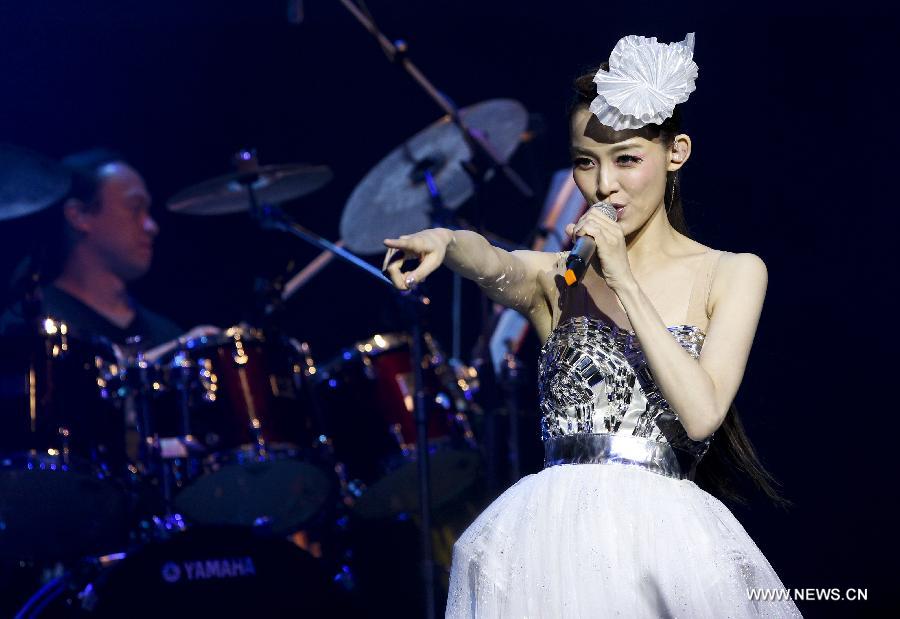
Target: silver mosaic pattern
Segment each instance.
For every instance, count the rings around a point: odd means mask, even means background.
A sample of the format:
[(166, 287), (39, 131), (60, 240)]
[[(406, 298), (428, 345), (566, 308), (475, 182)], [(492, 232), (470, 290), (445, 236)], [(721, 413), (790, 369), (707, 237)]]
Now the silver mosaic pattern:
[[(689, 438), (677, 416), (660, 392), (652, 376), (636, 335), (630, 331), (596, 318), (581, 316), (566, 320), (556, 328), (541, 350), (539, 369), (539, 387), (543, 439), (582, 433), (621, 433), (669, 444), (688, 451), (699, 459), (708, 449), (711, 437), (703, 441), (694, 441)], [(669, 327), (670, 332), (692, 357), (698, 358), (706, 335), (698, 327), (684, 325)]]

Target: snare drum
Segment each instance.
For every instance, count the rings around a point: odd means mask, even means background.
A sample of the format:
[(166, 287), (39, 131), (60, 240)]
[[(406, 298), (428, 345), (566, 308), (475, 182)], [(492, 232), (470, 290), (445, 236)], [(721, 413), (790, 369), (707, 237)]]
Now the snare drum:
[[(417, 449), (414, 403), (415, 390), (410, 351), (410, 338), (406, 334), (394, 333), (375, 336), (348, 349), (318, 372), (317, 393), (326, 413), (328, 430), (343, 474), (343, 485), (357, 515), (368, 518), (380, 518), (419, 510), (419, 494), (415, 461)], [(452, 500), (477, 479), (481, 459), (469, 425), (468, 412), (472, 410), (470, 375), (457, 373), (446, 361), (435, 341), (425, 334), (426, 352), (422, 361), (428, 416), (428, 444), (430, 460), (432, 502), (436, 506)]]
[(203, 460), (204, 474), (192, 480), (175, 496), (175, 506), (193, 521), (205, 524), (251, 525), (264, 521), (276, 532), (289, 533), (319, 511), (331, 495), (337, 483), (323, 453), (327, 442), (305, 386), (306, 375), (312, 365), (303, 349), (289, 341), (268, 338), (261, 330), (243, 325), (230, 328), (219, 335), (189, 340), (168, 365), (168, 385), (182, 398), (184, 431), (209, 454)]
[(72, 338), (65, 323), (47, 318), (35, 336), (2, 337), (0, 363), (0, 558), (15, 558), (28, 560), (63, 559), (88, 554), (99, 554), (123, 546), (127, 540), (131, 509), (129, 481), (134, 471), (127, 458), (125, 417), (120, 390), (121, 371), (114, 349), (108, 343)]

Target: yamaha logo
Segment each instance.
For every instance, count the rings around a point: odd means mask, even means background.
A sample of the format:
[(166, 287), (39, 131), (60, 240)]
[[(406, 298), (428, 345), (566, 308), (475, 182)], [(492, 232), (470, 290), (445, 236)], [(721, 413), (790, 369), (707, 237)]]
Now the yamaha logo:
[(228, 579), (255, 576), (255, 566), (251, 557), (238, 557), (240, 558), (222, 559), (188, 560), (180, 563), (166, 562), (161, 569), (161, 574), (164, 581), (171, 584), (178, 582), (184, 573), (188, 581), (219, 579)]
[(177, 582), (181, 577), (181, 568), (176, 564), (172, 562), (167, 562), (162, 567), (161, 573), (164, 580), (169, 583)]

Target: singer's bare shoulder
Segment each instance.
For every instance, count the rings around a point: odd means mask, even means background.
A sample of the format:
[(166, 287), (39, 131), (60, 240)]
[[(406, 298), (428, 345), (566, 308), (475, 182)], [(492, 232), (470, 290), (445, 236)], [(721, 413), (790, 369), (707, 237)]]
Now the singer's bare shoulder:
[(739, 301), (755, 309), (761, 307), (766, 291), (768, 283), (768, 272), (766, 264), (758, 255), (751, 253), (737, 253), (722, 251), (711, 283), (707, 308), (710, 316), (714, 314), (717, 307), (725, 303), (731, 304)]

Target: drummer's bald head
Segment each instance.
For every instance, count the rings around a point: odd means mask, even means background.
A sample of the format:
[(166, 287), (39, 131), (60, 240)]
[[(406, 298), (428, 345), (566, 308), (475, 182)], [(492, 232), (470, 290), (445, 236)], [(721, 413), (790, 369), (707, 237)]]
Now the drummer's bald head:
[(151, 264), (153, 240), (159, 230), (150, 213), (152, 199), (140, 174), (118, 154), (104, 149), (96, 149), (67, 157), (62, 161), (72, 174), (72, 186), (62, 205), (59, 230), (63, 239), (55, 246), (50, 269), (61, 273), (70, 265), (89, 264), (103, 266), (124, 281), (130, 281), (144, 274)]
[(85, 210), (97, 210), (100, 205), (98, 196), (102, 182), (103, 169), (111, 163), (127, 163), (124, 157), (114, 151), (104, 148), (96, 148), (71, 154), (63, 159), (62, 163), (69, 171), (72, 179), (71, 186), (67, 199), (74, 199), (83, 203)]

